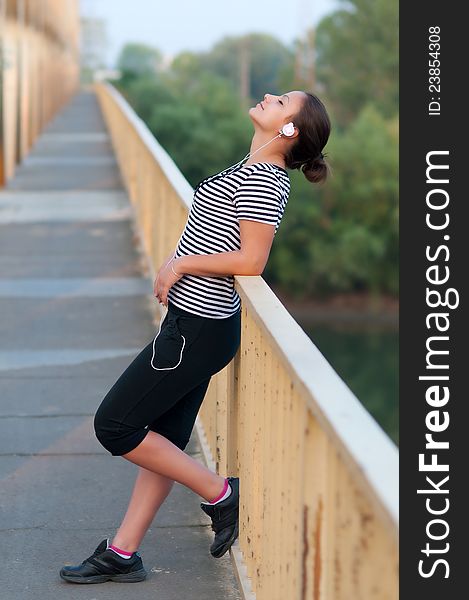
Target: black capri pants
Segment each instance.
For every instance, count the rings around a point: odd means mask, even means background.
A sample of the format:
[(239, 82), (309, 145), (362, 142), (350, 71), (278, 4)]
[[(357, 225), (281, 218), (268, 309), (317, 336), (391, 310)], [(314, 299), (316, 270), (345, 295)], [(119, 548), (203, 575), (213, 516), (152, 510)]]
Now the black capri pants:
[(235, 355), (240, 345), (241, 325), (241, 310), (225, 319), (202, 317), (181, 309), (168, 300), (168, 310), (161, 324), (160, 331), (156, 336), (137, 356), (122, 374), (103, 399), (96, 412), (94, 419), (95, 434), (102, 445), (114, 456), (126, 454), (138, 446), (150, 430), (163, 435), (183, 451), (189, 440), (199, 409), (207, 390), (211, 377), (226, 366)]

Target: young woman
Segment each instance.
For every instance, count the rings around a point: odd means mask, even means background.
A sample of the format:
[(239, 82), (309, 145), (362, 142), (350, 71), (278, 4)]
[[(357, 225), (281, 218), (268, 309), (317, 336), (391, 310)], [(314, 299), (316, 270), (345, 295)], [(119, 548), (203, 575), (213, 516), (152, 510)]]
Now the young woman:
[(261, 275), (264, 269), (289, 196), (290, 184), (287, 169), (300, 169), (311, 183), (318, 183), (326, 179), (328, 171), (322, 151), (329, 138), (331, 126), (325, 107), (315, 95), (301, 91), (292, 91), (282, 95), (265, 94), (263, 101), (248, 110), (254, 129), (250, 152), (238, 163), (201, 181), (197, 186), (188, 219), (174, 252), (163, 261), (154, 283), (154, 295), (168, 310), (155, 337), (130, 364), (103, 399), (95, 415), (94, 426), (97, 439), (114, 456), (121, 456), (140, 467), (126, 514), (112, 541), (104, 538), (92, 555), (76, 566), (64, 566), (59, 573), (66, 582), (97, 583), (108, 581), (135, 582), (145, 579), (146, 573), (137, 548), (176, 480), (205, 499), (200, 506), (211, 518), (215, 536), (209, 552), (215, 557), (223, 556), (238, 536), (239, 479), (220, 475), (210, 470), (184, 452), (211, 378), (232, 360), (240, 345), (241, 319), (241, 300), (234, 288), (234, 275)]

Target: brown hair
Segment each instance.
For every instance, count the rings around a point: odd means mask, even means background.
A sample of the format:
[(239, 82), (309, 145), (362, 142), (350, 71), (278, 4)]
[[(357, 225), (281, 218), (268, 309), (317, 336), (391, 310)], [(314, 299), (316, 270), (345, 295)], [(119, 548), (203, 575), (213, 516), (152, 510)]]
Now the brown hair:
[(299, 131), (297, 141), (286, 154), (285, 162), (288, 169), (300, 169), (311, 183), (320, 183), (326, 180), (330, 170), (329, 166), (324, 159), (326, 154), (321, 155), (322, 151), (328, 140), (331, 129), (331, 123), (325, 107), (316, 95), (308, 92), (303, 92), (306, 96), (301, 108), (292, 121)]

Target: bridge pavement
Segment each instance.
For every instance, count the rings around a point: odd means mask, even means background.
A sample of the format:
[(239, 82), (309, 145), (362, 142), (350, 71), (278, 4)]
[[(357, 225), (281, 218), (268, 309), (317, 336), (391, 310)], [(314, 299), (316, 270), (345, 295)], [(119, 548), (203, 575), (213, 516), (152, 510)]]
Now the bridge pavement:
[[(92, 423), (95, 410), (111, 385), (156, 331), (152, 313), (152, 281), (146, 273), (133, 226), (132, 214), (97, 100), (92, 92), (81, 91), (47, 126), (0, 196), (0, 521), (2, 561), (0, 572), (0, 599), (104, 599), (213, 600), (241, 598), (228, 553), (221, 559), (213, 559), (208, 552), (213, 535), (207, 518), (199, 508), (200, 497), (177, 482), (139, 547), (149, 578), (137, 584), (108, 583), (81, 587), (62, 581), (57, 573), (63, 564), (77, 564), (90, 555), (102, 538), (113, 536), (125, 512), (138, 467), (121, 458), (112, 456), (96, 441)], [(194, 432), (186, 452), (204, 461)]]

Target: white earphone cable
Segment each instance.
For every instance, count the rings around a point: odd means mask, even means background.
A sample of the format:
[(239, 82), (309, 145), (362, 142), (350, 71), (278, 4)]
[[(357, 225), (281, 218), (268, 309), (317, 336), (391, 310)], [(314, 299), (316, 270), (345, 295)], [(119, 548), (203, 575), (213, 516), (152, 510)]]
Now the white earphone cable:
[(254, 156), (255, 152), (256, 153), (263, 148), (282, 135), (280, 132), (279, 134), (266, 143), (260, 147), (254, 152), (252, 153), (253, 154), (249, 153), (240, 161), (234, 166), (236, 166), (241, 163), (249, 157)]

